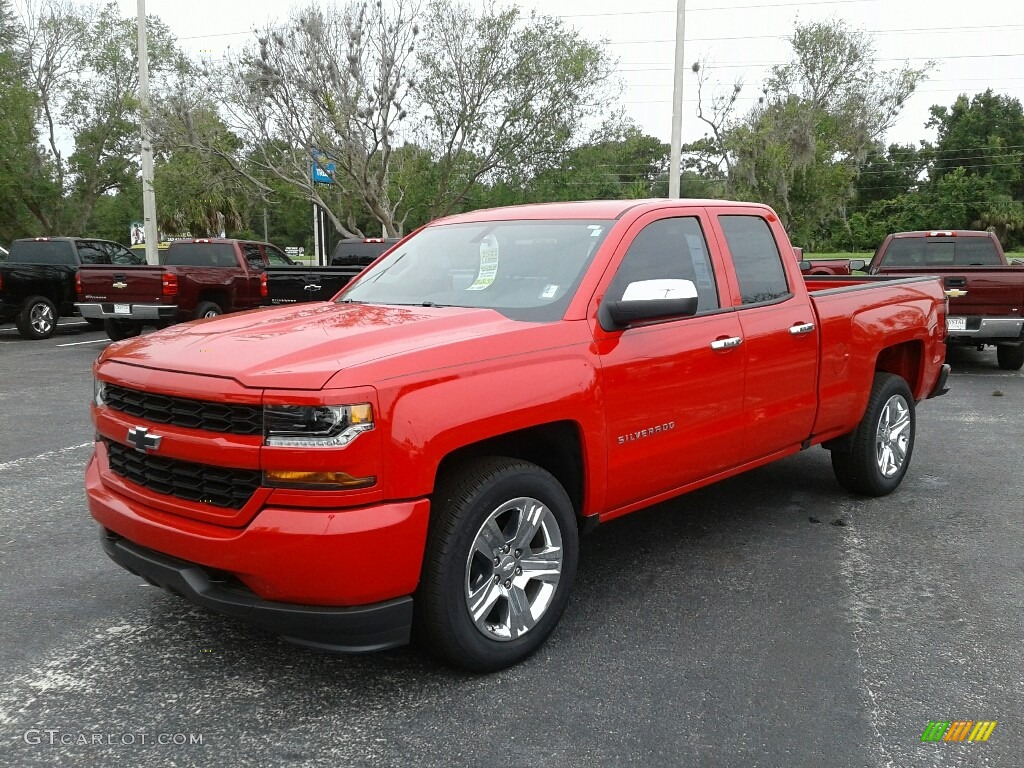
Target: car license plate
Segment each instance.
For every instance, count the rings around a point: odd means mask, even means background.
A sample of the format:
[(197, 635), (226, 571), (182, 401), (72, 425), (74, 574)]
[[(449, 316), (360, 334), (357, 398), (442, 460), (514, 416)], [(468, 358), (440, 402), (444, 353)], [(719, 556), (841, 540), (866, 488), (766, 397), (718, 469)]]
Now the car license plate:
[(947, 317), (946, 322), (948, 331), (963, 331), (967, 329), (966, 318), (962, 317)]
[(114, 306), (114, 313), (120, 315), (126, 315), (130, 314), (131, 310), (131, 304), (117, 303)]

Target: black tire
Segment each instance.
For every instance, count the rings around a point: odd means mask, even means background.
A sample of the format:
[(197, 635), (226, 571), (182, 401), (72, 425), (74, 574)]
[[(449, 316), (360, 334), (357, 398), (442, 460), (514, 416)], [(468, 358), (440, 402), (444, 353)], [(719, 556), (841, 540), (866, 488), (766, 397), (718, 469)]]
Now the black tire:
[(1000, 369), (1013, 371), (1020, 370), (1024, 365), (1024, 344), (1016, 345), (1001, 345), (997, 346), (997, 361)]
[(223, 314), (223, 309), (216, 302), (205, 301), (198, 304), (193, 313), (193, 318), (196, 319), (215, 317)]
[[(477, 672), (497, 671), (520, 661), (535, 651), (553, 631), (568, 601), (578, 562), (578, 532), (573, 506), (561, 484), (548, 472), (532, 463), (504, 457), (490, 457), (464, 463), (441, 478), (432, 498), (431, 520), (420, 585), (416, 598), (416, 637), (423, 647), (451, 665)], [(556, 583), (551, 586), (551, 576), (535, 580), (523, 575), (523, 568), (549, 558), (552, 563), (560, 558)], [(525, 499), (538, 503), (540, 526), (517, 529), (515, 521), (522, 521), (527, 504), (516, 506)], [(480, 628), (474, 623), (469, 606), (474, 582), (486, 607), (480, 614)], [(534, 624), (522, 630), (513, 626), (513, 602), (530, 610), (519, 614)], [(487, 549), (496, 541), (506, 541), (491, 554), (501, 554), (501, 566), (474, 545), (485, 540)], [(484, 524), (507, 506), (495, 519), (497, 538), (488, 538)], [(508, 638), (498, 638), (503, 622), (507, 622)], [(497, 595), (490, 601), (482, 594)]]
[[(852, 435), (848, 451), (833, 449), (831, 457), (834, 474), (841, 485), (851, 492), (875, 497), (889, 494), (899, 486), (910, 464), (914, 445), (916, 425), (915, 403), (909, 387), (903, 378), (890, 373), (876, 373), (865, 413)], [(906, 416), (906, 442), (902, 443), (898, 434), (893, 440), (888, 427), (894, 423), (900, 424)], [(900, 450), (903, 454), (902, 461), (898, 460)], [(892, 461), (887, 460), (886, 449)]]
[(31, 340), (43, 340), (51, 337), (54, 333), (59, 315), (52, 301), (42, 296), (30, 296), (24, 301), (15, 321), (17, 329), (22, 337)]
[(86, 323), (90, 326), (90, 329), (95, 330), (104, 330), (105, 326), (105, 321), (101, 318), (84, 318)]
[(140, 335), (142, 328), (142, 324), (136, 321), (109, 318), (103, 320), (103, 329), (112, 341), (118, 341), (129, 338), (135, 337)]

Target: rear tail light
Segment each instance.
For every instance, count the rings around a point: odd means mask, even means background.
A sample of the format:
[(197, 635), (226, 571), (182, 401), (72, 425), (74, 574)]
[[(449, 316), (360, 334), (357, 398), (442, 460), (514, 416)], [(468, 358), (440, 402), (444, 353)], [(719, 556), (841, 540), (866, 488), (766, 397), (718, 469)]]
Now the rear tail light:
[(174, 273), (162, 273), (162, 294), (165, 296), (173, 296), (178, 294), (178, 282), (177, 277)]
[(76, 271), (75, 280), (75, 287), (77, 296), (80, 300), (84, 298), (84, 294), (81, 273)]
[(266, 273), (261, 273), (260, 278), (260, 297), (267, 297), (269, 294), (268, 285), (268, 281)]

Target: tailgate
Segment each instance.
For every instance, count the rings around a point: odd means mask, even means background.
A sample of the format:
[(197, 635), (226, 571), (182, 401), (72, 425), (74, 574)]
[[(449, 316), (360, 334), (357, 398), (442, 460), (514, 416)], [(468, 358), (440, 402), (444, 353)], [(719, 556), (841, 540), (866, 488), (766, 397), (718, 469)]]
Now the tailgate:
[(163, 275), (166, 270), (158, 266), (84, 265), (79, 269), (80, 301), (128, 303), (133, 302), (164, 303), (163, 288)]
[(276, 305), (312, 301), (325, 301), (330, 299), (336, 294), (359, 272), (359, 268), (338, 268), (330, 270), (311, 268), (299, 268), (284, 267), (267, 269), (268, 296), (264, 303)]
[(1024, 271), (1013, 266), (999, 269), (985, 270), (944, 271), (941, 275), (944, 289), (949, 300), (949, 314), (960, 316), (987, 316), (991, 317), (1020, 316), (1024, 313)]

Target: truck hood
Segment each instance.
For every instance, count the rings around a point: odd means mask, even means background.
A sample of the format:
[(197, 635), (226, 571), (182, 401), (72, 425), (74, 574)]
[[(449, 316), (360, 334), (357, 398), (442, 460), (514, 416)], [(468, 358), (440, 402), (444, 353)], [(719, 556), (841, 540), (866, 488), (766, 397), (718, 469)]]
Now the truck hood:
[(349, 304), (322, 303), (256, 310), (173, 326), (168, 329), (111, 345), (100, 357), (100, 363), (111, 361), (154, 369), (232, 379), (247, 387), (315, 390), (323, 388), (338, 371), (386, 358), (477, 338), (494, 336), (528, 324), (509, 320), (494, 310), (447, 307), (411, 307)]

